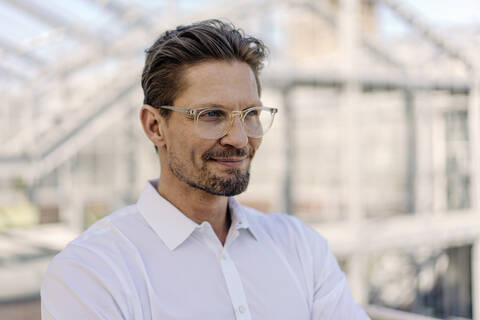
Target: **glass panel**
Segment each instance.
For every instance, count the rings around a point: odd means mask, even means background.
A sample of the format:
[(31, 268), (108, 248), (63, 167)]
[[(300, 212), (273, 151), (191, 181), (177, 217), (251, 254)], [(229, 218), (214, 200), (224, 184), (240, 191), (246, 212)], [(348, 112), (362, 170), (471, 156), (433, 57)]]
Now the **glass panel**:
[(253, 109), (248, 112), (245, 117), (245, 129), (248, 135), (254, 137), (259, 137), (263, 136), (270, 127), (272, 123), (273, 117), (273, 113), (269, 110), (264, 110), (260, 109)]
[(228, 115), (227, 111), (221, 109), (215, 108), (207, 109), (201, 111), (198, 115), (198, 120), (196, 125), (198, 134), (202, 137), (209, 139), (214, 139), (218, 138), (224, 134), (226, 127), (228, 123)]
[(198, 120), (201, 121), (211, 122), (214, 121), (224, 121), (228, 118), (228, 114), (225, 110), (219, 109), (215, 109), (211, 108), (213, 109), (207, 109), (200, 112), (198, 116)]

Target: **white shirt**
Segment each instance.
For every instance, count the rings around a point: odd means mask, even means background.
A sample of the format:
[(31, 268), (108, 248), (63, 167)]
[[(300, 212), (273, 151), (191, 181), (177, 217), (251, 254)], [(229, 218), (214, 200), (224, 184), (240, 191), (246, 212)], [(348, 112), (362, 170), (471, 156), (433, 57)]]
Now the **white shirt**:
[(295, 218), (284, 214), (264, 214), (241, 205), (233, 198), (228, 199), (232, 222), (224, 247), (220, 242), (209, 223), (195, 223), (157, 193), (152, 181), (146, 185), (136, 205), (126, 207), (102, 219), (74, 240), (52, 260), (45, 275), (41, 290), (42, 320), (103, 319), (169, 320), (192, 319), (224, 320), (229, 319), (248, 320), (253, 319), (274, 320), (361, 320), (369, 318), (354, 302), (344, 276), (324, 238)]

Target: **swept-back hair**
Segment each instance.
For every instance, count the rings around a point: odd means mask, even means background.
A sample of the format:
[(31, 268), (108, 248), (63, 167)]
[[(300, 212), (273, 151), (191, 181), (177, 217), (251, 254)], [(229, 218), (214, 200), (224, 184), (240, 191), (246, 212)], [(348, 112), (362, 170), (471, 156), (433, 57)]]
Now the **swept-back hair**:
[[(141, 81), (144, 94), (144, 103), (153, 106), (171, 105), (185, 85), (184, 72), (186, 68), (201, 62), (218, 60), (231, 62), (238, 61), (247, 63), (253, 71), (256, 80), (259, 96), (261, 89), (259, 79), (259, 74), (268, 50), (261, 40), (244, 34), (243, 30), (237, 28), (232, 24), (213, 19), (195, 23), (185, 26), (179, 26), (173, 30), (165, 31), (146, 52), (146, 59)], [(160, 109), (160, 113), (167, 118), (171, 111), (164, 109)]]

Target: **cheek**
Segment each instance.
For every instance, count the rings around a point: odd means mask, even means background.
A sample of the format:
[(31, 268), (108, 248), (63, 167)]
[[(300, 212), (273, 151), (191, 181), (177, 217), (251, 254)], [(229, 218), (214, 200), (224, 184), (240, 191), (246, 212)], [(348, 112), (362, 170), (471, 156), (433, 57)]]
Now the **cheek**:
[(208, 151), (212, 150), (212, 145), (206, 145), (198, 142), (198, 143), (189, 144), (189, 156), (192, 163), (199, 165), (197, 166), (202, 166), (204, 161), (202, 159), (203, 155)]
[(191, 149), (190, 155), (190, 159), (192, 163), (196, 163), (194, 162), (201, 160), (201, 155), (199, 154), (198, 153), (194, 147), (193, 149)]
[(257, 149), (258, 149), (261, 144), (263, 139), (261, 138), (249, 138), (249, 142), (254, 152), (254, 154)]

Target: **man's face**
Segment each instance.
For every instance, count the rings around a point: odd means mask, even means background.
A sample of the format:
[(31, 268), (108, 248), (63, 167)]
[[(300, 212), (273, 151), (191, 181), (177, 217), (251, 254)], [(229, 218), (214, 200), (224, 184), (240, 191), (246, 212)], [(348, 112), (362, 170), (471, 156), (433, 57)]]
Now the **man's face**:
[[(261, 142), (262, 138), (249, 138), (243, 129), (239, 117), (234, 117), (234, 121), (229, 131), (226, 135), (218, 139), (205, 139), (196, 134), (193, 120), (188, 118), (186, 114), (179, 112), (173, 112), (169, 118), (165, 137), (168, 168), (179, 180), (191, 186), (215, 195), (230, 196), (236, 195), (244, 191), (248, 186), (250, 163)], [(188, 68), (184, 73), (185, 88), (174, 101), (174, 106), (195, 109), (215, 106), (230, 110), (241, 110), (261, 104), (258, 94), (256, 81), (253, 72), (246, 63), (236, 62), (212, 61), (201, 63)]]

